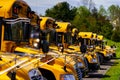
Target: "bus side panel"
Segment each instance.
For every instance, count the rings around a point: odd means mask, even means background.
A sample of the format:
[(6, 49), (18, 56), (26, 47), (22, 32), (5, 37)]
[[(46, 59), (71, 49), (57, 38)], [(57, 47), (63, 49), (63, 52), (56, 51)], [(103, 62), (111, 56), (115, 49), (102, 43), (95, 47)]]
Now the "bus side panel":
[(2, 34), (2, 20), (0, 20), (0, 49), (1, 51), (1, 46)]

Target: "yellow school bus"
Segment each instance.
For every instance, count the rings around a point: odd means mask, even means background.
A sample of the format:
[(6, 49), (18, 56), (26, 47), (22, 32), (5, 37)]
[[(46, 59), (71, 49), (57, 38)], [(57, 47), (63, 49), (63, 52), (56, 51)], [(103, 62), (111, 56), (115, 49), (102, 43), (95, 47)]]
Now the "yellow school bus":
[(116, 56), (116, 47), (114, 45), (112, 46), (107, 45), (107, 41), (103, 39), (103, 35), (98, 35), (98, 40), (97, 40), (99, 45), (102, 44), (100, 45), (104, 47), (105, 50), (106, 48), (106, 51), (110, 54), (111, 58), (117, 57)]
[[(72, 35), (71, 33), (72, 29), (71, 24), (68, 22), (56, 22), (57, 25), (55, 31), (55, 35), (54, 33), (55, 36), (52, 35), (49, 37), (54, 39), (54, 41), (49, 40), (51, 41), (50, 48), (51, 49), (55, 51), (60, 51), (60, 53), (58, 54), (65, 55), (70, 55), (68, 56), (67, 56), (67, 60), (72, 62), (70, 62), (72, 65), (73, 66), (78, 65), (79, 68), (77, 70), (80, 69), (82, 73), (82, 76), (85, 76), (87, 73), (87, 68), (84, 62), (84, 58), (83, 60), (82, 55), (78, 54), (80, 52), (77, 52), (77, 51), (70, 48), (69, 47), (71, 44), (72, 38), (71, 34)], [(77, 75), (80, 75), (79, 72), (75, 71), (77, 72)], [(80, 56), (75, 56), (78, 55)], [(74, 53), (74, 57), (73, 55)], [(77, 63), (76, 61), (77, 59)], [(76, 68), (74, 69), (76, 70)], [(76, 59), (73, 59), (74, 58)], [(72, 61), (71, 60), (72, 58)]]
[(11, 0), (5, 1), (7, 0), (4, 0), (0, 1), (0, 23), (1, 21), (0, 28), (0, 50), (3, 51), (11, 52), (14, 46), (15, 47), (17, 42), (18, 44), (20, 40), (24, 40), (23, 41), (27, 39), (28, 37), (27, 35), (23, 37), (23, 36), (25, 33), (24, 28), (21, 26), (24, 25), (26, 29), (27, 28), (30, 28), (27, 25), (27, 23), (31, 22), (29, 21), (31, 20), (27, 18), (27, 14), (30, 10), (30, 7), (25, 2), (21, 0), (22, 1), (18, 0)]
[[(31, 10), (29, 6), (28, 7), (27, 3), (21, 0), (3, 0), (1, 1), (0, 2), (0, 7), (1, 5), (0, 10), (0, 51), (3, 51), (0, 53), (1, 57), (1, 64), (2, 64), (1, 66), (0, 79), (3, 79), (4, 76), (4, 79), (8, 80), (12, 79), (11, 80), (19, 79), (17, 80), (23, 80), (27, 79), (29, 80), (31, 79), (28, 74), (30, 70), (35, 69), (34, 64), (31, 64), (31, 66), (29, 68), (25, 67), (21, 69), (16, 71), (15, 73), (14, 70), (14, 69), (21, 64), (22, 64), (29, 60), (26, 58), (22, 62), (22, 59), (20, 63), (16, 63), (16, 61), (14, 61), (16, 57), (14, 55), (10, 54), (6, 56), (6, 52), (14, 52), (15, 48), (15, 47), (19, 46), (21, 42), (27, 42), (29, 38), (29, 34), (28, 34), (29, 28), (28, 24), (30, 24), (30, 19), (26, 17)], [(24, 72), (22, 71), (23, 69), (24, 71)], [(26, 30), (27, 30), (28, 30), (27, 32)], [(2, 54), (4, 55), (1, 55)], [(15, 58), (12, 58), (13, 57)]]
[(84, 55), (85, 59), (86, 58), (88, 65), (89, 70), (98, 70), (100, 66), (97, 55), (94, 51), (93, 45), (91, 45), (92, 40), (93, 36), (93, 33), (91, 32), (79, 32), (78, 35), (78, 39), (80, 46), (80, 50)]
[(111, 59), (111, 55), (110, 50), (106, 49), (103, 42), (103, 35), (98, 35), (97, 38), (96, 46), (97, 44), (96, 49), (96, 51), (98, 54), (100, 61), (101, 65), (105, 60), (110, 60)]
[(107, 49), (110, 54), (111, 58), (115, 58), (116, 56), (116, 46), (114, 44), (110, 46), (110, 45), (107, 44), (107, 40), (103, 40), (103, 46), (104, 44), (106, 51)]
[[(56, 52), (56, 54), (58, 54), (62, 56), (59, 59), (60, 62), (62, 60), (63, 61), (64, 59), (65, 64), (70, 61), (67, 61), (67, 59), (64, 57), (65, 55), (61, 55), (61, 53), (57, 50), (56, 49), (58, 49), (58, 47), (57, 46), (55, 46), (56, 43), (56, 36), (55, 33), (56, 33), (56, 29), (58, 27), (57, 24), (55, 23), (55, 20), (52, 18), (51, 17), (40, 17), (43, 20), (40, 22), (40, 29), (41, 29), (41, 31), (46, 32), (46, 34), (43, 35), (45, 40), (46, 39), (46, 41), (48, 41), (50, 45), (49, 47), (50, 47), (50, 51), (51, 51), (51, 53), (48, 52), (48, 54), (53, 54), (54, 52)], [(76, 75), (76, 73), (75, 70), (73, 70), (73, 66), (71, 66), (71, 64), (66, 65), (68, 66), (69, 65), (69, 67), (71, 67), (73, 71), (73, 73)], [(53, 48), (53, 45), (54, 45), (54, 48)], [(61, 65), (64, 66), (64, 64)], [(66, 62), (67, 61), (67, 62)]]
[(4, 52), (0, 52), (1, 59), (0, 64), (1, 64), (0, 69), (0, 79), (3, 80), (3, 79), (6, 80), (17, 80), (15, 79), (20, 80), (32, 80), (36, 79), (39, 80), (43, 80), (46, 78), (44, 78), (39, 70), (39, 68), (34, 64), (38, 64), (38, 62), (40, 58), (41, 57), (37, 58), (32, 57), (28, 56), (30, 57), (22, 56), (18, 56), (12, 53)]

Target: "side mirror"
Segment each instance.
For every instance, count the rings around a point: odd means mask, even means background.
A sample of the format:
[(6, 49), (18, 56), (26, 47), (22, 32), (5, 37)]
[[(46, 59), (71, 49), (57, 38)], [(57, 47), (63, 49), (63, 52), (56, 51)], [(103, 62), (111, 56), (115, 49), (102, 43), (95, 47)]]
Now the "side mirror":
[(29, 40), (30, 34), (30, 24), (28, 23), (24, 23), (24, 27), (23, 36), (24, 34), (23, 39), (25, 40)]
[(86, 45), (82, 45), (80, 46), (80, 50), (82, 53), (86, 53), (87, 47)]
[(48, 53), (49, 49), (49, 43), (45, 40), (43, 40), (42, 43), (42, 49), (43, 53)]
[(66, 66), (66, 64), (63, 68), (66, 73), (67, 71)]

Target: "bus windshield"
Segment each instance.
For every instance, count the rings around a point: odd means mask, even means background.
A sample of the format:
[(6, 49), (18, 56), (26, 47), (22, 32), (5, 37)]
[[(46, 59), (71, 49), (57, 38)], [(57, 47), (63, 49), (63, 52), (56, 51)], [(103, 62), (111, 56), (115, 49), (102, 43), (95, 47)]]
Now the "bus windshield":
[(28, 41), (29, 39), (29, 35), (30, 29), (28, 23), (29, 25), (28, 21), (29, 23), (29, 20), (6, 20), (5, 23), (6, 21), (5, 25), (4, 36), (4, 40), (8, 40), (9, 42), (9, 40), (14, 41)]
[[(71, 40), (71, 35), (68, 31), (68, 33), (57, 33), (57, 43), (63, 43), (61, 42), (71, 44), (72, 43)], [(62, 41), (63, 39), (63, 35), (64, 37), (64, 41)]]

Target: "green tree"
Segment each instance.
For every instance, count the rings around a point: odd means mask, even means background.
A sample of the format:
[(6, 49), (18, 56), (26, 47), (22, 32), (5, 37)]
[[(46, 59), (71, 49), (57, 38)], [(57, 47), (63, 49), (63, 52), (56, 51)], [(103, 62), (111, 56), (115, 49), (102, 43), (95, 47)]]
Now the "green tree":
[(111, 5), (108, 9), (109, 16), (112, 24), (113, 24), (114, 29), (111, 39), (114, 41), (119, 42), (120, 40), (119, 41), (120, 37), (120, 7), (117, 5)]
[(110, 21), (106, 21), (105, 23), (101, 28), (101, 34), (105, 36), (106, 38), (111, 39), (112, 36), (111, 36), (113, 33), (113, 26), (108, 22)]
[(101, 5), (98, 12), (98, 15), (107, 16), (107, 12), (103, 6), (104, 5)]
[(94, 7), (91, 11), (92, 16), (97, 19), (98, 17), (98, 11), (96, 7)]
[(114, 29), (111, 39), (116, 42), (120, 42), (120, 26), (117, 26), (115, 31)]
[(84, 18), (89, 16), (90, 14), (89, 8), (88, 10), (87, 7), (83, 6), (80, 6), (77, 10), (77, 14), (82, 18), (83, 17)]
[[(91, 27), (91, 31), (92, 29), (94, 33), (95, 31), (96, 33), (104, 35), (106, 38), (111, 39), (112, 32), (113, 28), (111, 24), (110, 23), (109, 19), (107, 19), (107, 13), (103, 6), (101, 6), (99, 10), (99, 12), (95, 7), (93, 8), (91, 14), (92, 12), (92, 17), (96, 18), (94, 19), (96, 20), (93, 20), (97, 22), (95, 24), (94, 22), (94, 26)], [(93, 25), (93, 24), (92, 24), (92, 25)]]
[(46, 14), (44, 15), (51, 17), (52, 17), (57, 20), (68, 21), (73, 20), (73, 19), (76, 14), (76, 8), (75, 7), (71, 7), (67, 2), (62, 2), (60, 3), (59, 3), (53, 7), (54, 8), (48, 9), (46, 10)]
[(77, 9), (76, 16), (74, 17), (74, 21), (73, 19), (72, 24), (73, 24), (81, 31), (88, 31), (89, 21), (88, 23), (87, 17), (91, 16), (90, 15), (90, 13), (89, 9), (86, 8), (88, 7), (82, 6), (81, 6)]
[(109, 16), (111, 19), (112, 20), (116, 19), (118, 15), (119, 10), (119, 6), (113, 5), (111, 5), (108, 9)]
[(111, 20), (111, 22), (116, 22), (116, 25), (114, 26), (119, 26), (120, 24), (120, 7), (117, 5), (111, 5), (108, 9), (109, 16)]

